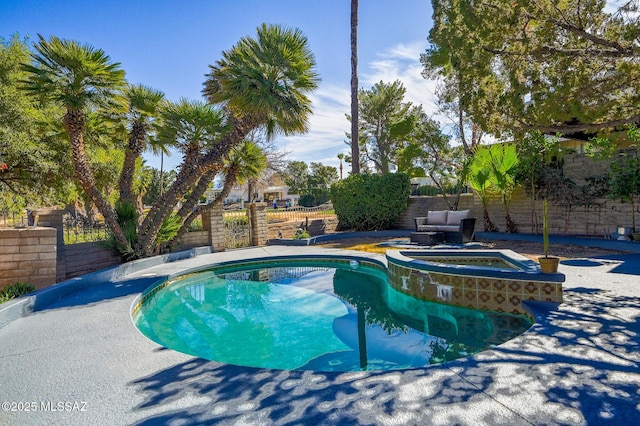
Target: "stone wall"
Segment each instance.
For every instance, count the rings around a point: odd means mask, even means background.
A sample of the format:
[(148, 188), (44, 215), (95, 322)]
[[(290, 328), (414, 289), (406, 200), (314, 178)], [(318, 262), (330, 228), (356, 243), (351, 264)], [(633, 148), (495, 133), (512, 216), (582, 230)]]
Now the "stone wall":
[(222, 205), (216, 206), (206, 206), (201, 209), (201, 213), (203, 229), (208, 235), (208, 243), (204, 245), (211, 246), (215, 252), (220, 252), (225, 251), (224, 219)]
[[(290, 221), (286, 222), (272, 223), (268, 224), (268, 239), (278, 239), (281, 232), (283, 238), (293, 238), (298, 228), (303, 228), (307, 221)], [(335, 233), (338, 225), (338, 221), (337, 217), (333, 217), (329, 218), (308, 220), (309, 233), (311, 237), (331, 233)]]
[(56, 229), (40, 227), (30, 227), (22, 229), (0, 229), (0, 289), (17, 282), (21, 282), (31, 284), (40, 288), (56, 283)]
[(268, 231), (266, 211), (267, 203), (252, 203), (248, 205), (249, 212), (250, 232), (250, 242), (252, 246), (260, 246), (266, 244), (268, 237)]
[(192, 248), (205, 246), (209, 245), (209, 231), (192, 231), (186, 233), (178, 239), (176, 249), (179, 250), (188, 249)]

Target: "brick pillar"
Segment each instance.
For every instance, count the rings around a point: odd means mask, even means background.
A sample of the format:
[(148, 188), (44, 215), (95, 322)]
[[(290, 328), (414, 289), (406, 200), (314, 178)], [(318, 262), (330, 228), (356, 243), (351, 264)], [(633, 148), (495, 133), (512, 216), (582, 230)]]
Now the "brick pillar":
[(64, 239), (63, 222), (63, 216), (66, 212), (60, 209), (35, 209), (32, 212), (34, 222), (37, 218), (37, 226), (51, 227), (56, 229), (56, 282), (64, 281), (66, 278), (66, 265)]
[(268, 239), (267, 224), (267, 218), (266, 213), (267, 203), (252, 203), (248, 205), (249, 213), (251, 245), (254, 246), (258, 246), (265, 245)]
[(214, 252), (220, 252), (225, 251), (224, 221), (223, 212), (223, 208), (220, 204), (216, 206), (205, 206), (201, 207), (201, 215), (203, 227), (203, 230), (208, 231), (209, 246), (212, 246)]

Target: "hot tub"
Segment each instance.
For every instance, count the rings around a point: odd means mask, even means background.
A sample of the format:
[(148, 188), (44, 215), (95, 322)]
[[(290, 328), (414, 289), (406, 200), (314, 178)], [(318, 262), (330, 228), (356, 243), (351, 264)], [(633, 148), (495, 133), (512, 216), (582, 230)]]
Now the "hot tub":
[(562, 283), (566, 279), (562, 273), (544, 274), (540, 272), (539, 264), (510, 250), (439, 250), (389, 250), (386, 255), (388, 263), (389, 284), (397, 290), (421, 299), (471, 308), (518, 314), (527, 313), (522, 301), (539, 301), (562, 303)]

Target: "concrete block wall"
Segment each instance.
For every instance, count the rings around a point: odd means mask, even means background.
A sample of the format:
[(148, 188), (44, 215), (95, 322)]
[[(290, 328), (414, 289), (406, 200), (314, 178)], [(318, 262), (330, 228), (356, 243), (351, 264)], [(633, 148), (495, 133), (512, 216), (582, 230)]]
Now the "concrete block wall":
[(192, 231), (184, 234), (177, 242), (177, 247), (179, 250), (192, 248), (205, 246), (209, 245), (209, 231)]
[(207, 244), (213, 248), (214, 252), (220, 252), (225, 251), (225, 240), (223, 207), (219, 205), (217, 206), (209, 206), (202, 208), (201, 216), (202, 218), (203, 230), (207, 232), (209, 237), (209, 240)]
[(252, 203), (248, 205), (249, 211), (250, 230), (251, 246), (260, 246), (266, 244), (268, 237), (268, 226), (266, 212), (267, 203)]
[[(268, 224), (268, 239), (277, 239), (280, 233), (282, 233), (283, 238), (293, 238), (297, 230), (305, 225), (305, 221), (293, 221)], [(338, 225), (338, 220), (336, 216), (331, 218), (317, 219), (309, 220), (309, 234), (312, 236), (316, 236), (331, 233), (335, 233)]]
[(56, 228), (30, 227), (21, 229), (0, 229), (0, 289), (17, 282), (32, 284), (38, 288), (43, 288), (56, 282), (56, 257), (57, 253), (56, 246)]

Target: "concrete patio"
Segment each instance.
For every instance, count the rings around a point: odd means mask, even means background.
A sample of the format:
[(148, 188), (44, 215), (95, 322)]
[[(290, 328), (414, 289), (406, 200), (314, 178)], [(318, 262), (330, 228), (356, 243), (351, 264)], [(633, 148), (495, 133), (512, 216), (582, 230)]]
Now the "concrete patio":
[[(0, 425), (78, 424), (123, 425), (127, 424), (332, 425), (342, 424), (397, 425), (530, 425), (636, 424), (640, 416), (640, 253), (564, 261), (559, 270), (566, 275), (564, 302), (559, 308), (543, 304), (532, 305), (538, 321), (527, 333), (496, 348), (468, 358), (426, 368), (406, 371), (332, 373), (262, 370), (210, 362), (162, 348), (141, 335), (133, 325), (130, 317), (131, 303), (142, 290), (161, 277), (203, 265), (233, 259), (320, 252), (348, 253), (342, 250), (313, 247), (270, 246), (206, 255), (150, 266), (67, 295), (29, 315), (15, 319), (0, 329), (0, 403), (13, 402), (36, 408), (28, 412), (0, 411)], [(0, 306), (0, 317), (7, 308), (11, 303)]]

